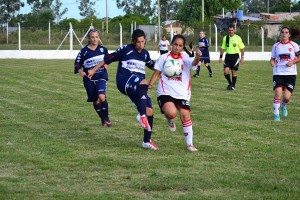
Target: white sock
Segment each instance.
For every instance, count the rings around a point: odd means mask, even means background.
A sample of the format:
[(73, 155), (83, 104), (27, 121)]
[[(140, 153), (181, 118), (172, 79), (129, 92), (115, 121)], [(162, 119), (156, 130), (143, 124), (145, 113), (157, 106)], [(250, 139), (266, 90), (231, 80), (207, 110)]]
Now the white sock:
[(274, 98), (273, 106), (274, 110), (274, 115), (278, 115), (279, 113), (280, 103), (280, 99), (278, 99)]
[(186, 144), (189, 145), (193, 145), (193, 134), (192, 123), (191, 119), (188, 120), (182, 123), (184, 136), (185, 136)]

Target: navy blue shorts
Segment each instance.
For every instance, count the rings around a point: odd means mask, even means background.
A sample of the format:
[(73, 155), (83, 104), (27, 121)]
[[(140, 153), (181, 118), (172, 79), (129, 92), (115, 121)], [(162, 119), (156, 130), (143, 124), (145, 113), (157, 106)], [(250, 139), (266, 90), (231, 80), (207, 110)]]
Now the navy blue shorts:
[[(117, 80), (117, 86), (119, 91), (125, 95), (137, 106), (138, 106), (137, 90), (139, 85), (140, 85), (140, 82), (145, 79), (145, 77), (137, 74), (133, 74), (132, 76), (127, 79)], [(152, 108), (152, 103), (150, 98), (147, 94), (147, 107)]]
[(204, 64), (210, 63), (210, 58), (208, 57), (200, 57), (200, 62), (203, 63), (204, 61)]
[(87, 97), (88, 97), (87, 102), (93, 102), (97, 101), (100, 94), (106, 94), (106, 90), (107, 82), (105, 79), (93, 80), (91, 80), (85, 76), (84, 76), (83, 80), (85, 89), (86, 89)]

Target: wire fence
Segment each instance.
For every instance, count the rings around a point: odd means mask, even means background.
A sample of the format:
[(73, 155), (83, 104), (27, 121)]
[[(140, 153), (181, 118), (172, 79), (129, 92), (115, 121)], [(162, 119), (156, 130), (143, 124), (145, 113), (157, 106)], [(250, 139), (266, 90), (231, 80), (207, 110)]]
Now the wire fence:
[[(87, 44), (86, 34), (89, 29), (78, 28), (71, 25), (69, 29), (62, 29), (55, 27), (51, 27), (49, 23), (48, 30), (38, 28), (38, 27), (15, 27), (2, 26), (0, 29), (0, 50), (54, 50), (58, 49), (65, 50), (72, 48), (75, 50), (80, 49)], [(273, 45), (276, 39), (274, 38), (266, 38), (264, 31), (261, 27), (253, 26), (241, 26), (237, 29), (237, 33), (241, 36), (245, 44), (250, 51), (269, 51), (271, 46)], [(131, 42), (131, 33), (134, 28), (139, 28), (139, 24), (135, 27), (122, 26), (121, 24), (116, 23), (114, 24), (110, 24), (110, 28), (107, 32), (101, 27), (93, 27), (91, 23), (90, 29), (92, 27), (100, 30), (101, 36), (100, 34), (101, 41), (107, 48), (112, 50), (118, 48), (118, 47)], [(182, 32), (186, 37), (188, 43), (192, 41), (194, 45), (197, 45), (199, 31), (202, 30), (206, 32), (206, 38), (211, 42), (211, 51), (218, 51), (220, 47), (223, 37), (227, 34), (227, 30), (218, 30), (215, 24), (211, 24), (207, 25), (203, 25), (201, 28), (197, 28), (187, 34), (185, 28), (182, 28)], [(152, 50), (157, 50), (157, 44), (159, 39), (160, 39), (155, 30), (155, 26), (150, 26), (150, 33), (147, 29), (147, 49)], [(163, 28), (162, 35), (166, 35), (167, 39), (171, 41), (172, 33)], [(72, 40), (69, 39), (73, 36)]]

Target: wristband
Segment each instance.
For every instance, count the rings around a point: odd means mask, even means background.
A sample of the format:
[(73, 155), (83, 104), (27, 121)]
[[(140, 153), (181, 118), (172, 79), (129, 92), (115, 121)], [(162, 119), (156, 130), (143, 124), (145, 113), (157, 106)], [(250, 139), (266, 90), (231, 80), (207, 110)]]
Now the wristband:
[(222, 56), (224, 55), (220, 55), (220, 58), (224, 57)]

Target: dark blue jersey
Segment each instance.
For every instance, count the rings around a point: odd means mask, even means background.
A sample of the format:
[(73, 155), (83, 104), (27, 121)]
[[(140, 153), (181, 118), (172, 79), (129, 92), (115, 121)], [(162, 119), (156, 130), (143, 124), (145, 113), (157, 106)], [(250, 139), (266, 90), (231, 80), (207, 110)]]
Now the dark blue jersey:
[(145, 77), (145, 65), (149, 68), (153, 68), (154, 66), (154, 61), (151, 60), (150, 56), (148, 51), (144, 49), (139, 53), (136, 49), (133, 44), (129, 44), (119, 48), (114, 52), (110, 54), (104, 56), (104, 61), (106, 64), (110, 64), (112, 62), (119, 61), (118, 66), (116, 77), (117, 82), (124, 82), (124, 81), (129, 79), (133, 74), (137, 74), (141, 77)]
[[(99, 44), (95, 50), (88, 48), (88, 45), (83, 48), (80, 51), (77, 56), (74, 64), (75, 68), (74, 69), (74, 73), (78, 73), (78, 70), (81, 69), (87, 74), (88, 74), (88, 70), (92, 69), (94, 67), (100, 62), (103, 60), (105, 54), (108, 54), (108, 52), (106, 48), (100, 45)], [(103, 67), (96, 71), (92, 78), (92, 80), (96, 80), (103, 79), (108, 80), (108, 75), (107, 70)]]
[(204, 37), (205, 38), (199, 38), (198, 42), (198, 46), (202, 53), (202, 56), (200, 57), (204, 58), (208, 58), (210, 57), (209, 52), (209, 48), (210, 44), (208, 40)]

